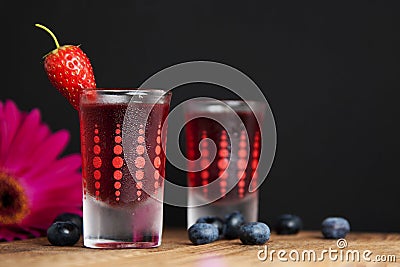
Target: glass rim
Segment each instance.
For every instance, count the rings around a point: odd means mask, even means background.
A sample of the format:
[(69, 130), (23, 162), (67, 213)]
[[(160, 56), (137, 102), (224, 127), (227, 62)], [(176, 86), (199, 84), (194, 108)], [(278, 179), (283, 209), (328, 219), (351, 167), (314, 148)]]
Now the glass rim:
[(171, 95), (172, 93), (173, 92), (162, 89), (139, 88), (129, 87), (125, 88), (119, 87), (112, 87), (108, 88), (86, 88), (82, 89), (82, 93), (88, 92), (92, 92), (94, 91), (98, 93), (127, 93), (134, 95), (146, 94), (163, 96), (164, 95)]
[(250, 106), (257, 105), (263, 105), (265, 104), (263, 101), (255, 100), (231, 99), (189, 99), (188, 101), (192, 104), (222, 104), (224, 103), (233, 108), (237, 106), (245, 104)]
[(242, 99), (241, 100), (229, 99), (219, 100), (221, 99), (188, 99), (184, 104), (183, 109), (185, 113), (190, 114), (194, 113), (198, 114), (202, 114), (206, 115), (212, 113), (224, 113), (232, 111), (237, 112), (247, 112), (249, 111), (255, 114), (263, 114), (266, 107), (266, 103), (262, 101), (252, 100), (246, 101)]
[(226, 102), (235, 103), (260, 103), (264, 101), (255, 100), (251, 100), (235, 99), (189, 99), (190, 101), (197, 102), (214, 102), (212, 103), (219, 102), (223, 102), (228, 103)]

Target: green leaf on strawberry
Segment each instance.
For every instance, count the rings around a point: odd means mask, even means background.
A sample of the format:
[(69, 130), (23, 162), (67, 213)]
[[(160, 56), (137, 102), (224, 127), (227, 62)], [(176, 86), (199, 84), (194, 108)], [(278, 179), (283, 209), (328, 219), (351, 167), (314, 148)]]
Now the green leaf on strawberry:
[(89, 88), (96, 88), (96, 85), (92, 67), (88, 58), (79, 46), (71, 45), (66, 45), (60, 46), (56, 37), (47, 27), (39, 24), (34, 25), (49, 33), (55, 42), (56, 48), (44, 56), (44, 68), (51, 83), (70, 103), (77, 111), (79, 108), (79, 100), (82, 89)]

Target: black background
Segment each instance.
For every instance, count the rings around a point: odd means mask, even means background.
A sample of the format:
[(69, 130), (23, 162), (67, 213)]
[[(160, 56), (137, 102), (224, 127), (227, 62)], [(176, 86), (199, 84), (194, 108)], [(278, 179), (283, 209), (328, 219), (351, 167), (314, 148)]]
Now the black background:
[[(80, 44), (91, 60), (99, 87), (136, 87), (157, 71), (177, 63), (194, 60), (212, 60), (230, 65), (242, 71), (252, 78), (263, 91), (273, 111), (276, 120), (278, 140), (276, 157), (268, 178), (261, 188), (260, 219), (270, 223), (280, 213), (295, 213), (301, 216), (307, 229), (318, 229), (323, 217), (334, 215), (346, 216), (355, 231), (400, 231), (399, 188), (400, 109), (398, 103), (400, 99), (400, 15), (399, 1), (210, 1), (169, 1), (155, 0), (102, 2), (92, 1), (23, 1), (1, 2), (1, 79), (0, 100), (13, 99), (22, 110), (41, 109), (43, 119), (55, 131), (66, 127), (71, 133), (71, 141), (65, 153), (79, 152), (79, 126), (77, 113), (49, 83), (43, 70), (41, 57), (54, 48), (54, 43), (47, 34), (33, 25), (38, 22), (48, 25), (56, 34), (61, 44)], [(174, 90), (173, 105), (193, 96), (230, 97), (226, 90), (205, 85), (187, 85)], [(186, 209), (165, 206), (165, 218), (166, 226), (185, 226)], [(167, 179), (185, 181), (184, 174), (169, 167)]]

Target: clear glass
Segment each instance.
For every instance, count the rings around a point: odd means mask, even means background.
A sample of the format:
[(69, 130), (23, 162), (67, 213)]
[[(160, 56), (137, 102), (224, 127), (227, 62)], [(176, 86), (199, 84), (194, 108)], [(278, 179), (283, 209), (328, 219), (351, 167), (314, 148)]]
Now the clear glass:
[(165, 152), (166, 120), (169, 110), (171, 94), (160, 90), (122, 89), (87, 89), (81, 94), (80, 111), (81, 145), (83, 182), (83, 204), (84, 246), (92, 248), (147, 248), (156, 247), (161, 245), (163, 209), (163, 177), (165, 177)]
[[(257, 101), (247, 101), (248, 105), (242, 100), (226, 100), (222, 101), (214, 100), (193, 100), (184, 106), (185, 118), (188, 122), (185, 129), (186, 147), (187, 158), (192, 161), (188, 163), (188, 183), (189, 187), (187, 217), (187, 227), (191, 226), (199, 217), (212, 215), (221, 217), (235, 210), (241, 211), (247, 221), (258, 221), (258, 191), (250, 192), (249, 189), (257, 178), (257, 170), (261, 144), (260, 124), (254, 114), (262, 118), (265, 111), (265, 104)], [(201, 190), (194, 190), (194, 187), (204, 186), (216, 182), (214, 187), (205, 187)]]

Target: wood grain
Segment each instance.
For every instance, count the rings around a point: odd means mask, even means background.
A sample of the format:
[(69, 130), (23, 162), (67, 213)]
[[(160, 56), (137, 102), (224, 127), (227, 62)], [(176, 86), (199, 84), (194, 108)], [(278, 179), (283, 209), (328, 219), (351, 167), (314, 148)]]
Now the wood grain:
[[(137, 266), (143, 267), (152, 266), (193, 266), (197, 267), (236, 266), (356, 266), (400, 266), (400, 234), (366, 233), (351, 233), (346, 239), (349, 246), (342, 251), (353, 250), (372, 250), (371, 259), (378, 255), (395, 255), (397, 259), (396, 263), (358, 262), (334, 262), (325, 257), (325, 262), (281, 262), (275, 257), (272, 262), (268, 259), (261, 262), (257, 257), (257, 253), (265, 246), (242, 246), (239, 240), (222, 240), (210, 244), (198, 246), (191, 245), (187, 238), (186, 230), (180, 229), (169, 229), (164, 232), (162, 247), (151, 249), (138, 249), (104, 250), (83, 248), (81, 242), (73, 247), (57, 247), (49, 245), (47, 238), (41, 238), (5, 243), (0, 243), (0, 267), (11, 267), (60, 267), (64, 266), (107, 267), (116, 266), (114, 267)], [(300, 253), (304, 250), (315, 250), (318, 256), (323, 249), (337, 249), (336, 240), (324, 240), (318, 232), (304, 232), (297, 235), (291, 236), (280, 236), (272, 234), (270, 241), (267, 243), (269, 251), (274, 250), (285, 250), (289, 253), (293, 249), (297, 249)]]

